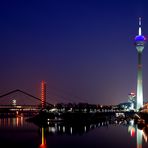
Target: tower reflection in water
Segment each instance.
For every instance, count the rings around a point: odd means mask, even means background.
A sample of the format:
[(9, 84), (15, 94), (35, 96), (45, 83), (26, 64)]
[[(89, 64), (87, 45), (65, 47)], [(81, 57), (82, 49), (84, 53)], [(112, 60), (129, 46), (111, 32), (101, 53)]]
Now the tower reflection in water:
[(137, 128), (137, 148), (142, 148), (142, 137), (143, 131)]
[(40, 142), (42, 142), (40, 146), (38, 147), (41, 148), (47, 148), (46, 142), (45, 131), (44, 127), (41, 128), (42, 141)]
[[(128, 130), (130, 133), (131, 137), (136, 137), (137, 147), (138, 148), (142, 148), (143, 138), (145, 143), (146, 141), (147, 143), (148, 135), (148, 124), (145, 124), (143, 127), (139, 128), (138, 125), (136, 125), (134, 126), (133, 122), (130, 122), (130, 124), (128, 128)], [(135, 133), (136, 130), (136, 135)]]
[[(89, 131), (94, 129), (97, 128), (105, 126), (107, 127), (112, 124), (112, 125), (119, 124), (121, 125), (120, 121), (119, 123), (115, 122), (104, 121), (96, 124), (81, 125), (77, 126), (57, 123), (53, 124), (48, 124), (48, 126), (44, 127), (41, 128), (41, 134), (42, 136), (41, 141), (41, 145), (40, 143), (39, 148), (47, 148), (46, 137), (46, 133), (58, 134), (62, 135), (61, 134), (75, 135), (76, 134), (84, 134)], [(142, 148), (143, 138), (145, 143), (146, 141), (147, 143), (148, 133), (148, 124), (146, 124), (142, 127), (139, 128), (139, 126), (134, 124), (134, 122), (132, 119), (131, 121), (127, 123), (128, 122), (123, 122), (123, 125), (127, 126), (128, 124), (128, 132), (129, 132), (131, 137), (136, 138), (136, 148)]]
[(102, 127), (104, 126), (108, 126), (109, 124), (109, 122), (107, 121), (103, 121), (105, 122), (101, 122), (96, 124), (78, 125), (73, 125), (58, 123), (49, 123), (49, 121), (47, 126), (42, 126), (40, 129), (41, 138), (39, 148), (47, 148), (48, 146), (46, 140), (46, 136), (50, 134), (52, 135), (55, 134), (55, 135), (57, 134), (62, 135), (60, 134), (64, 135), (65, 134), (70, 135), (74, 135), (76, 134), (81, 135), (87, 133), (87, 132), (96, 128)]

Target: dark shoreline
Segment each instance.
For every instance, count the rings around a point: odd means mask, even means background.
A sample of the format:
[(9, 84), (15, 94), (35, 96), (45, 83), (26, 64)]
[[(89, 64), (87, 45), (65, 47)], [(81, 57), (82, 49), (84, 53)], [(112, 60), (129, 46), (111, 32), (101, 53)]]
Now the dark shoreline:
[(49, 113), (41, 112), (39, 114), (33, 117), (27, 119), (28, 122), (32, 122), (41, 127), (42, 126), (48, 126), (49, 123), (62, 123), (70, 125), (90, 124), (97, 123), (101, 121), (110, 121), (115, 119), (120, 120), (129, 120), (133, 118), (134, 113), (130, 113), (126, 114), (127, 115), (123, 117), (123, 116), (117, 118), (115, 112), (101, 112), (93, 113), (75, 112), (68, 112), (60, 114)]

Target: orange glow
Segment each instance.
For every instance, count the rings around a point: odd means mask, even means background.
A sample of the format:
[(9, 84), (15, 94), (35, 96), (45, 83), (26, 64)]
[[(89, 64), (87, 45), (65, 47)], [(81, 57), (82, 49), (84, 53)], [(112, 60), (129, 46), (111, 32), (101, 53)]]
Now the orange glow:
[(148, 140), (148, 138), (145, 132), (144, 131), (143, 129), (143, 136), (146, 143)]
[(42, 81), (41, 84), (41, 102), (42, 108), (45, 108), (46, 96), (46, 85), (45, 81)]
[(20, 112), (16, 111), (16, 115), (20, 114), (18, 113)]
[(23, 124), (23, 117), (21, 115), (21, 127)]
[(142, 145), (140, 144), (138, 145), (137, 143), (137, 148), (142, 148)]
[(46, 141), (44, 133), (44, 128), (42, 126), (42, 144), (38, 147), (41, 148), (47, 148)]
[(19, 119), (20, 118), (16, 117), (16, 125), (18, 128), (19, 124)]
[(47, 148), (47, 145), (46, 144), (42, 144), (38, 147), (41, 148)]

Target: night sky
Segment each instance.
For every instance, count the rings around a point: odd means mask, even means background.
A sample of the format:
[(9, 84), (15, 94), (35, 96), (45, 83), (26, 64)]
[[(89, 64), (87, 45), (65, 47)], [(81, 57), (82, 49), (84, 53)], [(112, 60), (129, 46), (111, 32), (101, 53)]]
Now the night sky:
[[(45, 80), (47, 84), (47, 101), (51, 103), (64, 102), (84, 102), (102, 104), (117, 104), (121, 102), (126, 102), (131, 91), (136, 92), (137, 74), (137, 52), (134, 43), (134, 38), (138, 32), (138, 17), (142, 16), (142, 30), (144, 35), (148, 36), (148, 1), (136, 0), (89, 0), (66, 0), (40, 0), (17, 0), (19, 1), (11, 0), (4, 0), (0, 2), (0, 95), (15, 89), (21, 89), (38, 97), (40, 97), (40, 84), (42, 80)], [(148, 100), (148, 45), (146, 45), (143, 54), (143, 73), (144, 97), (147, 102)]]

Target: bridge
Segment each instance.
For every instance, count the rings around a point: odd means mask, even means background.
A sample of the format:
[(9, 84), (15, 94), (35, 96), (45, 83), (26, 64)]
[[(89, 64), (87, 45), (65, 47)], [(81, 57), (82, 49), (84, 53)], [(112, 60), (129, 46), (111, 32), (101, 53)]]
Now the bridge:
[[(0, 96), (0, 116), (4, 116), (19, 115), (23, 113), (25, 115), (30, 115), (38, 113), (41, 109), (46, 106), (50, 108), (51, 107), (53, 107), (53, 105), (45, 101), (45, 99), (43, 102), (42, 98), (39, 98), (24, 91), (19, 89), (15, 89)], [(20, 98), (24, 97), (25, 95), (25, 100), (24, 98), (22, 99)], [(24, 96), (21, 95), (23, 94)], [(9, 97), (10, 96), (12, 97)]]
[[(41, 98), (39, 98), (29, 93), (19, 89), (16, 89), (6, 93), (0, 96), (0, 116), (18, 115), (22, 114), (28, 116), (36, 114), (41, 110), (47, 109), (46, 110), (49, 112), (56, 113), (56, 114), (60, 113), (71, 112), (76, 113), (74, 112), (93, 113), (114, 113), (125, 113), (125, 111), (117, 110), (115, 109), (111, 106), (92, 105), (87, 103), (72, 104), (72, 103), (65, 104), (59, 103), (55, 106), (54, 106), (46, 101), (46, 93), (44, 85), (44, 83), (43, 82), (41, 89)], [(22, 94), (26, 97), (25, 98), (21, 98), (23, 97)]]
[[(123, 110), (117, 106), (98, 105), (85, 103), (77, 103), (79, 104), (71, 103), (66, 104), (62, 103), (58, 103), (55, 105), (53, 105), (47, 102), (46, 99), (46, 85), (45, 81), (42, 81), (41, 84), (41, 97), (39, 98), (29, 93), (19, 89), (16, 89), (6, 93), (0, 96), (0, 116), (18, 115), (22, 114), (27, 116), (31, 114), (32, 115), (39, 113), (41, 110), (49, 112), (55, 114), (70, 113), (68, 112), (75, 113), (90, 113), (92, 114), (97, 113), (101, 114), (107, 112), (105, 113), (113, 114), (117, 113), (130, 114), (134, 114), (128, 111), (124, 110)], [(64, 97), (62, 96), (60, 96), (62, 99), (63, 101)], [(58, 92), (60, 91), (59, 89)]]

